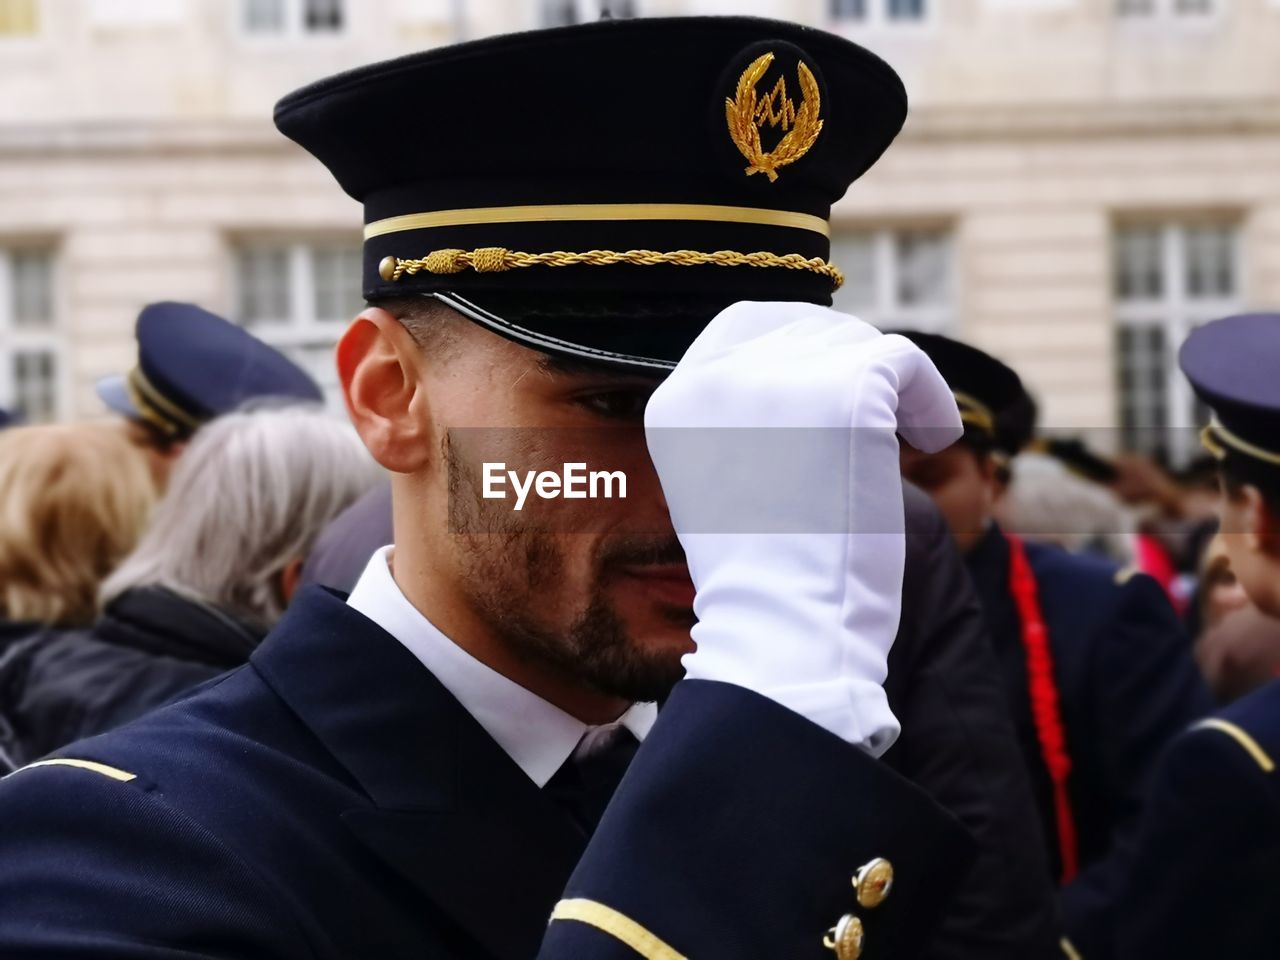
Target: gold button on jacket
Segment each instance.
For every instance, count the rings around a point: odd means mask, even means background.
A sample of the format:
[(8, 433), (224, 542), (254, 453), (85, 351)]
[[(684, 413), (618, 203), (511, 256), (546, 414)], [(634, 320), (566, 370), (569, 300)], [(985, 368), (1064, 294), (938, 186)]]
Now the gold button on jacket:
[(872, 909), (882, 904), (888, 897), (892, 888), (894, 877), (894, 871), (890, 862), (882, 858), (876, 858), (864, 865), (858, 872), (853, 881), (859, 905), (866, 909)]

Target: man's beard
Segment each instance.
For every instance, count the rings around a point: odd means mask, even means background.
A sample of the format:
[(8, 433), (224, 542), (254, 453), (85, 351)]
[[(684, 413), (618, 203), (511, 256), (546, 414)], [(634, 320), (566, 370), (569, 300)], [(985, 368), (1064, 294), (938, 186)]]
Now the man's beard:
[[(460, 543), (462, 586), (474, 608), (513, 651), (548, 665), (605, 695), (637, 702), (662, 700), (685, 674), (682, 664), (670, 649), (648, 650), (629, 635), (625, 623), (606, 599), (605, 584), (626, 567), (683, 562), (685, 554), (674, 535), (617, 535), (602, 542), (591, 560), (592, 575), (586, 608), (568, 625), (548, 625), (537, 616), (537, 595), (551, 595), (564, 584), (565, 557), (553, 535), (525, 524), (506, 507), (485, 509), (478, 472), (453, 451), (446, 435), (445, 455), (448, 466), (449, 527)], [(672, 607), (661, 614), (673, 623), (689, 629), (695, 621), (689, 608)]]

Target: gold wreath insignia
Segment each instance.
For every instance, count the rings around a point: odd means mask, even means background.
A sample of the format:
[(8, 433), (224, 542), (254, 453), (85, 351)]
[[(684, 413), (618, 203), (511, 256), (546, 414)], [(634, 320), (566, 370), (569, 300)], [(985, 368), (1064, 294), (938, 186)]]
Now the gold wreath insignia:
[[(824, 122), (819, 116), (821, 105), (818, 83), (812, 72), (803, 61), (799, 62), (798, 73), (803, 100), (797, 108), (787, 96), (785, 78), (780, 78), (770, 93), (762, 98), (757, 94), (756, 85), (768, 70), (775, 57), (771, 51), (755, 59), (739, 77), (734, 99), (726, 98), (725, 109), (729, 133), (736, 147), (749, 162), (744, 174), (765, 173), (771, 183), (778, 178), (778, 169), (799, 159), (809, 151), (823, 128)], [(786, 133), (772, 151), (766, 152), (762, 149), (760, 130), (767, 123), (771, 126), (781, 126)]]

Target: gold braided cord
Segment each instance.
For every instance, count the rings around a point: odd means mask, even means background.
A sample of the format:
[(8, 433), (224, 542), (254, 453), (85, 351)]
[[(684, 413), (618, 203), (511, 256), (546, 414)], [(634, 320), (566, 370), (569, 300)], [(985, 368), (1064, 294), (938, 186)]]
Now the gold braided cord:
[(1218, 460), (1225, 459), (1227, 452), (1225, 448), (1229, 447), (1249, 457), (1274, 465), (1280, 466), (1280, 451), (1266, 449), (1248, 441), (1224, 427), (1215, 416), (1209, 424), (1204, 427), (1201, 433), (1201, 440), (1206, 449)]
[(385, 258), (378, 269), (383, 279), (392, 282), (421, 271), (433, 274), (452, 274), (471, 269), (479, 273), (501, 272), (535, 266), (561, 267), (582, 265), (603, 266), (626, 264), (642, 266), (659, 265), (693, 266), (708, 265), (728, 267), (741, 266), (809, 271), (829, 278), (836, 290), (843, 284), (843, 275), (839, 268), (821, 258), (808, 258), (796, 253), (781, 255), (765, 251), (749, 253), (727, 250), (711, 252), (690, 250), (662, 251), (649, 250), (565, 252), (528, 253), (497, 247), (486, 247), (473, 250), (450, 249), (436, 250), (419, 259)]
[(194, 430), (200, 426), (200, 421), (167, 399), (158, 389), (153, 386), (140, 367), (135, 367), (130, 372), (125, 381), (126, 390), (135, 408), (145, 421), (170, 436), (178, 434), (183, 428)]
[(971, 395), (960, 391), (955, 391), (955, 397), (961, 416), (962, 422), (969, 423), (990, 434), (995, 435), (995, 417), (990, 407)]

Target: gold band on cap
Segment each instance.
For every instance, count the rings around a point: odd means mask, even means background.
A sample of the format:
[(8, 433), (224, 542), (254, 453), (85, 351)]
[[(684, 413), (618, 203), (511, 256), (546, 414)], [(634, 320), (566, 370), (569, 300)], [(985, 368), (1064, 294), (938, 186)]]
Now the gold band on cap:
[(493, 224), (586, 221), (697, 221), (775, 226), (812, 231), (829, 238), (830, 229), (828, 221), (810, 214), (762, 208), (700, 204), (656, 203), (620, 203), (616, 204), (571, 204), (468, 208), (407, 214), (377, 220), (364, 227), (364, 240), (396, 232), (443, 227)]
[(955, 390), (954, 395), (960, 414), (962, 423), (972, 425), (994, 436), (995, 432), (995, 416), (992, 410), (988, 406), (969, 394)]
[(140, 367), (134, 367), (126, 378), (125, 385), (131, 401), (146, 422), (170, 436), (174, 436), (185, 430), (195, 431), (202, 422), (176, 405), (152, 385)]
[(553, 267), (578, 266), (609, 266), (619, 264), (646, 266), (667, 264), (681, 266), (712, 265), (726, 267), (742, 266), (810, 271), (829, 278), (837, 290), (843, 283), (843, 274), (836, 266), (820, 258), (807, 258), (797, 253), (781, 255), (766, 251), (747, 253), (725, 250), (711, 252), (688, 250), (667, 251), (639, 250), (624, 251), (594, 250), (583, 252), (556, 251), (543, 253), (513, 251), (498, 247), (484, 247), (473, 250), (447, 249), (433, 251), (418, 259), (403, 259), (388, 255), (379, 263), (378, 274), (384, 281), (393, 282), (422, 271), (437, 275), (456, 274), (468, 269), (481, 273), (499, 272), (541, 265)]
[(1201, 444), (1219, 461), (1226, 457), (1228, 447), (1252, 458), (1274, 465), (1280, 466), (1280, 452), (1269, 450), (1247, 441), (1223, 426), (1215, 416), (1201, 431)]

